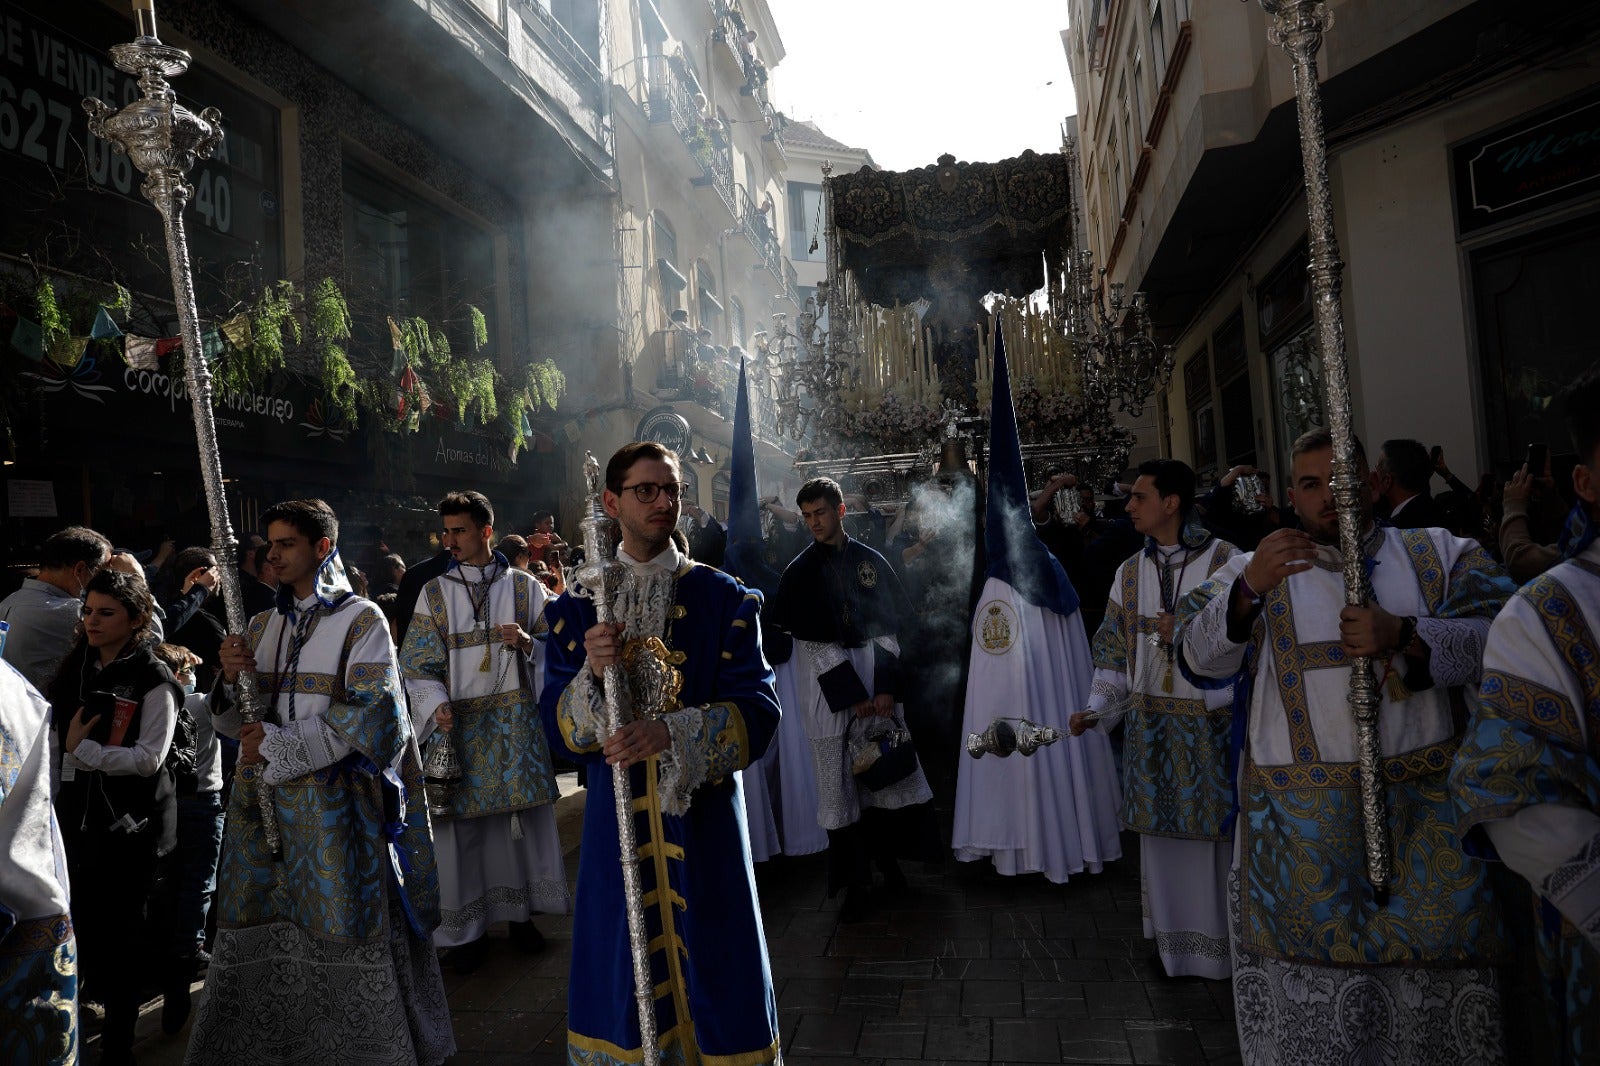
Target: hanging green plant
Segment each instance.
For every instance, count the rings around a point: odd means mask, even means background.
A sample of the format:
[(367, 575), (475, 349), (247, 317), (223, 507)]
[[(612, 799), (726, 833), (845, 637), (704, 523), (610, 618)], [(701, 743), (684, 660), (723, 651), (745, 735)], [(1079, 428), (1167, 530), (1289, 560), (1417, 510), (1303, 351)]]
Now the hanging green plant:
[(323, 389), (330, 408), (339, 412), (353, 424), (358, 420), (356, 374), (349, 361), (345, 346), (351, 335), (351, 320), (346, 300), (333, 279), (325, 277), (316, 284), (307, 302), (308, 319), (313, 339), (320, 351)]
[(35, 303), (40, 327), (47, 350), (70, 333), (67, 317), (59, 306), (54, 286), (50, 279), (42, 277), (35, 291)]
[(499, 409), (495, 394), (496, 376), (493, 364), (488, 360), (475, 360), (459, 359), (451, 362), (443, 371), (444, 386), (450, 397), (458, 420), (465, 424), (472, 408), (477, 407), (477, 423), (486, 425), (497, 417)]
[(265, 288), (250, 311), (250, 340), (248, 344), (227, 348), (213, 371), (219, 390), (246, 392), (260, 387), (269, 375), (286, 366), (285, 333), (290, 335), (295, 345), (302, 339), (301, 325), (293, 314), (299, 293), (291, 281), (281, 280)]
[(486, 316), (476, 305), (468, 304), (467, 308), (471, 323), (474, 351), (480, 350), (488, 344), (488, 332)]
[(523, 390), (529, 407), (536, 411), (542, 408), (555, 410), (566, 387), (565, 378), (553, 359), (547, 358), (541, 361), (529, 361), (524, 368)]

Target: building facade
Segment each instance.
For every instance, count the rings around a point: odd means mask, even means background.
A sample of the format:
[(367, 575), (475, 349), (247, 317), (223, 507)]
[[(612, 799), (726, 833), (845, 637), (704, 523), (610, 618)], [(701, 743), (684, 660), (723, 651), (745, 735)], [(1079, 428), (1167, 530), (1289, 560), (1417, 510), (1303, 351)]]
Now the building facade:
[(788, 206), (787, 220), (789, 248), (795, 266), (801, 303), (815, 295), (818, 287), (827, 277), (828, 238), (826, 213), (823, 201), (824, 163), (836, 174), (850, 173), (866, 167), (878, 169), (868, 150), (850, 147), (821, 131), (813, 122), (791, 121), (786, 130), (789, 161), (787, 190)]
[[(784, 123), (770, 99), (771, 79), (785, 52), (765, 0), (629, 0), (606, 6), (608, 33), (613, 49), (609, 78), (616, 147), (618, 193), (614, 203), (617, 328), (622, 353), (614, 382), (598, 382), (590, 405), (578, 397), (563, 431), (576, 448), (603, 456), (629, 439), (655, 439), (679, 454), (693, 503), (725, 519), (735, 393), (740, 357), (756, 357), (772, 326), (772, 315), (798, 310), (796, 279), (786, 245), (784, 175), (787, 164)], [(791, 458), (770, 443), (774, 396), (771, 377), (751, 374), (753, 410), (766, 439), (757, 441), (758, 471), (765, 491), (790, 470)], [(575, 502), (582, 485), (569, 481), (568, 501)]]
[[(1411, 437), (1442, 446), (1452, 470), (1470, 483), (1482, 472), (1503, 480), (1532, 442), (1568, 451), (1559, 423), (1546, 409), (1552, 396), (1596, 358), (1584, 326), (1600, 248), (1600, 94), (1596, 90), (1600, 16), (1591, 5), (1440, 0), (1394, 5), (1330, 2), (1334, 20), (1320, 55), (1334, 214), (1344, 266), (1343, 305), (1357, 433), (1372, 447), (1386, 438)], [(1149, 291), (1153, 319), (1177, 350), (1177, 370), (1159, 405), (1162, 449), (1214, 476), (1241, 462), (1268, 469), (1280, 496), (1293, 437), (1322, 421), (1320, 358), (1313, 336), (1306, 264), (1306, 211), (1290, 67), (1258, 3), (1196, 4), (1186, 0), (1077, 0), (1065, 39), (1080, 108), (1086, 237), (1111, 280)]]
[[(387, 379), (400, 368), (385, 317), (427, 319), (443, 345), (478, 349), (505, 381), (515, 381), (528, 363), (553, 358), (575, 389), (593, 388), (596, 367), (618, 362), (609, 206), (615, 177), (599, 22), (520, 0), (374, 3), (370, 0), (166, 0), (158, 10), (163, 39), (194, 54), (192, 69), (173, 82), (181, 102), (221, 108), (225, 135), (219, 155), (196, 168), (187, 218), (202, 321), (213, 328), (282, 279), (308, 291), (331, 278), (349, 298), (351, 334), (343, 346), (357, 380)], [(139, 176), (88, 133), (80, 100), (93, 95), (119, 105), (138, 95), (132, 80), (111, 67), (106, 48), (133, 37), (126, 5), (90, 0), (21, 0), (0, 5), (5, 108), (13, 122), (0, 122), (0, 179), (8, 191), (3, 270), (53, 277), (64, 301), (121, 282), (133, 295), (124, 328), (162, 338), (176, 333), (158, 215), (139, 195)], [(437, 522), (430, 503), (449, 488), (479, 487), (498, 504), (506, 533), (558, 498), (554, 441), (536, 432), (518, 456), (501, 421), (484, 424), (437, 401), (410, 432), (336, 417), (316, 376), (293, 363), (221, 398), (215, 412), (237, 529), (253, 530), (262, 506), (289, 495), (323, 495), (340, 511), (353, 555), (382, 541), (412, 557), (428, 550)], [(167, 535), (189, 543), (209, 540), (181, 366), (170, 352), (142, 368), (127, 361), (121, 345), (75, 344), (72, 363), (13, 346), (6, 354), (9, 483), (7, 553), (22, 560), (42, 536), (68, 522), (88, 522), (129, 546), (148, 546)], [(19, 323), (38, 316), (33, 306), (4, 308)], [(289, 316), (309, 329), (306, 307)], [(482, 315), (479, 337), (467, 305)]]

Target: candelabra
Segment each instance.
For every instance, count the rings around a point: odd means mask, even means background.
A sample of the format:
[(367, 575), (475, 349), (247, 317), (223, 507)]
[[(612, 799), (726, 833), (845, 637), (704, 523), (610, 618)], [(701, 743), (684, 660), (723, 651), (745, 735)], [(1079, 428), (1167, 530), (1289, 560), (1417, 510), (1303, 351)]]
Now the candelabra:
[(1082, 250), (1063, 277), (1066, 328), (1082, 366), (1084, 396), (1093, 410), (1108, 411), (1113, 404), (1132, 417), (1140, 417), (1149, 398), (1169, 383), (1174, 364), (1173, 347), (1155, 342), (1145, 292), (1135, 292), (1128, 298), (1124, 282), (1105, 283), (1105, 269), (1095, 269), (1092, 251)]
[(805, 438), (819, 412), (829, 403), (835, 403), (846, 376), (846, 366), (837, 356), (828, 331), (819, 323), (827, 300), (828, 288), (824, 283), (797, 316), (796, 329), (790, 330), (787, 313), (774, 313), (772, 331), (759, 331), (754, 337), (754, 346), (770, 369), (776, 390), (775, 431), (798, 442)]

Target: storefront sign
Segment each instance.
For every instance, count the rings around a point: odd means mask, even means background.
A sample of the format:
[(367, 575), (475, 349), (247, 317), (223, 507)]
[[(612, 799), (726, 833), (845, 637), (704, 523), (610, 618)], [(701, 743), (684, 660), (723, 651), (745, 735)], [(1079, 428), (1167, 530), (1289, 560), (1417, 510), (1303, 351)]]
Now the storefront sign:
[(1541, 110), (1500, 129), (1459, 144), (1452, 149), (1458, 229), (1461, 236), (1600, 191), (1600, 94), (1592, 92)]
[[(0, 222), (0, 238), (12, 253), (36, 252), (41, 236), (61, 228), (80, 238), (86, 257), (110, 255), (131, 288), (160, 293), (170, 286), (163, 257), (122, 254), (142, 241), (161, 246), (161, 219), (140, 193), (141, 178), (127, 157), (90, 133), (81, 100), (92, 96), (119, 107), (141, 96), (136, 80), (112, 66), (106, 47), (132, 38), (133, 25), (126, 15), (83, 0), (61, 0), (48, 6), (50, 22), (15, 3), (0, 2), (0, 175), (11, 199)], [(201, 305), (208, 303), (210, 278), (234, 263), (252, 263), (269, 279), (280, 272), (278, 114), (276, 108), (238, 88), (201, 63), (173, 82), (180, 102), (195, 110), (216, 105), (223, 113), (224, 138), (213, 158), (198, 163), (189, 177), (194, 189), (185, 215)], [(68, 271), (80, 266), (57, 255), (51, 265)]]
[(446, 423), (427, 418), (418, 432), (410, 436), (412, 470), (416, 475), (455, 480), (460, 488), (472, 488), (484, 481), (510, 482), (517, 472), (516, 464), (510, 458), (510, 442), (504, 437), (484, 436), (453, 423)]
[[(72, 368), (65, 368), (45, 359), (25, 376), (44, 396), (46, 418), (59, 431), (124, 432), (137, 439), (193, 447), (196, 438), (185, 378), (168, 373), (165, 366), (156, 370), (138, 370), (96, 344)], [(339, 416), (327, 411), (324, 401), (315, 388), (288, 375), (276, 375), (259, 389), (240, 392), (217, 390), (213, 412), (219, 446), (227, 453), (311, 460), (346, 465), (355, 461), (362, 449), (351, 449), (352, 428)]]

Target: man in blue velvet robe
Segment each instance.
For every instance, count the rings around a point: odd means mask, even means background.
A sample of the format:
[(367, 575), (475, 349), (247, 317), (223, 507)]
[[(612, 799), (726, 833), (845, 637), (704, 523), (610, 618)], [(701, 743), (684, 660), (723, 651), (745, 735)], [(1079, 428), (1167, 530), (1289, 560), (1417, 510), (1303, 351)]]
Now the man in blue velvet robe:
[[(691, 562), (671, 544), (683, 486), (676, 458), (656, 444), (636, 442), (620, 449), (607, 466), (603, 505), (623, 530), (618, 557), (631, 571), (613, 603), (613, 623), (597, 624), (593, 602), (568, 595), (551, 603), (542, 712), (552, 748), (590, 766), (578, 884), (569, 990), (569, 1062), (604, 1065), (640, 1062), (640, 1041), (610, 764), (629, 768), (659, 1042), (664, 1063), (714, 1061), (765, 1064), (780, 1057), (776, 1007), (744, 823), (744, 803), (735, 772), (758, 760), (776, 732), (779, 708), (759, 636), (760, 597), (718, 570)], [(622, 696), (629, 721), (614, 733), (607, 729), (603, 674), (607, 664), (635, 662), (638, 655), (655, 655), (659, 672), (677, 681), (654, 706), (631, 685)]]

